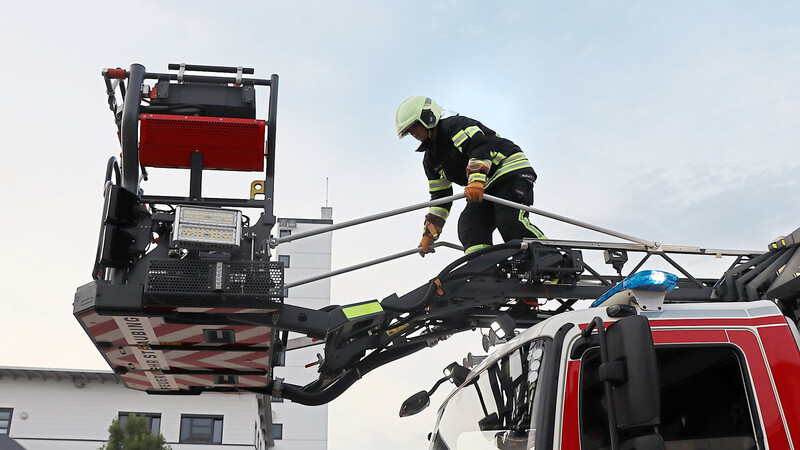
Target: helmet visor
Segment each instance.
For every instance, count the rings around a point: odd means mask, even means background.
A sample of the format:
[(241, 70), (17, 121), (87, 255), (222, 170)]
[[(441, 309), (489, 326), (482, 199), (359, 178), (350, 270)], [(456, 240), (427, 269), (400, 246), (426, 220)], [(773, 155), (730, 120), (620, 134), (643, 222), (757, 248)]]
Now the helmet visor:
[(400, 140), (407, 136), (410, 132), (411, 128), (415, 125), (416, 121), (414, 121), (409, 124), (397, 133)]

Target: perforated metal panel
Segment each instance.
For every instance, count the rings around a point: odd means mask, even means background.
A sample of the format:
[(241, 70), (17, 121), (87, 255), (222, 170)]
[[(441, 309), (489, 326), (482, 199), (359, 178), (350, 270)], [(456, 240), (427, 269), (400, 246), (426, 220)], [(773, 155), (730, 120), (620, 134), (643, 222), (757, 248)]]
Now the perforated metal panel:
[(156, 300), (171, 299), (171, 303), (184, 305), (193, 304), (201, 306), (219, 305), (219, 300), (244, 299), (279, 301), (283, 296), (283, 266), (279, 262), (267, 261), (209, 261), (166, 259), (149, 261), (147, 281), (144, 289), (147, 296)]
[(143, 165), (153, 167), (189, 168), (191, 164), (191, 154), (198, 152), (203, 154), (203, 169), (247, 171), (262, 171), (264, 163), (265, 129), (265, 120), (173, 115), (143, 114), (141, 118), (140, 141), (140, 160)]

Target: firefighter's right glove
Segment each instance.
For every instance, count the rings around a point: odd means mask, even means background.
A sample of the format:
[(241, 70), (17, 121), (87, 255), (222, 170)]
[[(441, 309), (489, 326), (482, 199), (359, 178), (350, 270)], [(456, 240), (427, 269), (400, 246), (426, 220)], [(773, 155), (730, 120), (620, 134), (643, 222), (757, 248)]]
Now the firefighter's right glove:
[(433, 253), (436, 251), (433, 247), (434, 239), (428, 235), (424, 235), (419, 245), (420, 248), (419, 253), (422, 257), (429, 253)]
[(472, 181), (466, 186), (464, 192), (468, 203), (480, 202), (483, 200), (483, 196), (484, 192), (485, 184), (483, 181)]
[(419, 254), (424, 257), (426, 254), (436, 252), (432, 245), (438, 238), (444, 226), (444, 220), (438, 216), (428, 213), (425, 218), (423, 236), (419, 245), (420, 249)]

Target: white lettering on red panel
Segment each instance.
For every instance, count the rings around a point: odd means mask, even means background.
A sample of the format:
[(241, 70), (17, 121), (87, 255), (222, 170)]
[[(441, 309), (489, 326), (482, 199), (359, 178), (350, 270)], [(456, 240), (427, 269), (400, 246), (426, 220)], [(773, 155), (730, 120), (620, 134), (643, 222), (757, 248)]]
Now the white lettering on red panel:
[(162, 390), (177, 390), (178, 386), (175, 380), (174, 376), (160, 373), (170, 368), (162, 351), (147, 349), (146, 345), (159, 343), (149, 320), (138, 317), (115, 317), (116, 322), (127, 342), (141, 347), (132, 347), (131, 351), (135, 355), (140, 367), (144, 372), (153, 387)]

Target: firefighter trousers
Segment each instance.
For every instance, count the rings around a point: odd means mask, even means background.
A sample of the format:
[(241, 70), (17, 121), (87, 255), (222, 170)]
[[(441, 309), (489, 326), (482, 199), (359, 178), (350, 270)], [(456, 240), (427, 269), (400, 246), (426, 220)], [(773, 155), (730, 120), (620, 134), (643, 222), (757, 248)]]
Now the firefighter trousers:
[[(497, 204), (485, 200), (477, 203), (468, 203), (458, 219), (458, 233), (459, 239), (467, 254), (492, 245), (492, 235), (495, 229), (499, 230), (503, 240), (507, 242), (514, 239), (527, 238), (546, 239), (545, 234), (528, 220), (529, 212)], [(504, 199), (529, 206), (533, 204), (534, 197), (533, 190), (533, 175), (526, 173), (511, 174), (488, 187), (484, 193)]]

